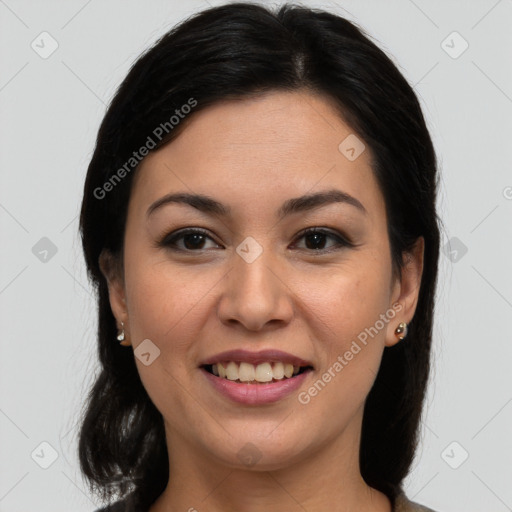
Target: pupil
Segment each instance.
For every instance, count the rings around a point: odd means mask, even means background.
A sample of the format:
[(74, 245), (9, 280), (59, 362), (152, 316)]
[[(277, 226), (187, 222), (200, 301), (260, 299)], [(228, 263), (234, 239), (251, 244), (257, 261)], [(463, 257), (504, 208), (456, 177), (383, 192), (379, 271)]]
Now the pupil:
[[(198, 234), (186, 234), (188, 235), (184, 235), (184, 243), (187, 248), (187, 249), (200, 248), (201, 245), (204, 241), (204, 235)], [(190, 243), (189, 243), (192, 238), (194, 240), (191, 245)]]
[[(319, 243), (318, 237), (325, 237), (325, 234), (321, 233), (315, 233), (317, 234), (313, 234), (307, 235), (306, 239), (309, 240), (316, 238), (315, 242), (313, 243), (314, 247), (307, 247), (310, 248), (317, 249), (321, 249), (321, 247), (317, 247), (318, 241)], [(320, 245), (324, 245), (321, 242), (320, 240)], [(325, 243), (325, 240), (321, 240), (324, 241)]]

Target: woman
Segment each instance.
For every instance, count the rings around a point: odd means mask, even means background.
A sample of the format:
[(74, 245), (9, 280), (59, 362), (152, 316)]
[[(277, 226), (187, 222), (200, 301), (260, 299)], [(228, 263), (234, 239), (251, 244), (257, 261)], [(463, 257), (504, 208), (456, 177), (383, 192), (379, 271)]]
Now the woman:
[(431, 510), (409, 501), (401, 488), (414, 456), (429, 367), (439, 242), (439, 222), (435, 208), (437, 176), (436, 155), (415, 94), (389, 58), (351, 22), (327, 12), (286, 5), (274, 12), (258, 5), (238, 3), (205, 10), (174, 28), (139, 58), (120, 87), (103, 120), (86, 179), (81, 215), (81, 232), (88, 271), (98, 290), (100, 373), (88, 397), (80, 433), (79, 452), (81, 467), (93, 490), (106, 500), (122, 499), (104, 511), (350, 510), (383, 511)]

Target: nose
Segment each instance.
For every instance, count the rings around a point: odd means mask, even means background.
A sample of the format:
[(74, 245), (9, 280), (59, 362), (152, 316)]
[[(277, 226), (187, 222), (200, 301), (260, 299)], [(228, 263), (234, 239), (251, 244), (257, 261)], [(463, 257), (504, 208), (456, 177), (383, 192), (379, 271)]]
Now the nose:
[(236, 253), (233, 256), (233, 266), (226, 276), (223, 282), (224, 289), (218, 307), (218, 316), (225, 325), (240, 325), (251, 331), (258, 331), (263, 330), (269, 326), (283, 326), (290, 322), (294, 314), (293, 303), (293, 293), (286, 283), (286, 279), (276, 260), (271, 257), (268, 250), (264, 250), (260, 256), (250, 263)]

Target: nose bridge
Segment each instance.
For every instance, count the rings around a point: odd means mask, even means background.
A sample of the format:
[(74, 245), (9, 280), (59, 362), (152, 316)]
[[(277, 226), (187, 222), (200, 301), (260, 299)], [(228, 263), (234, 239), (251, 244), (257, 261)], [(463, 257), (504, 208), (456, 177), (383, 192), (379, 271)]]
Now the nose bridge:
[(279, 278), (279, 263), (272, 251), (271, 247), (265, 246), (252, 237), (246, 237), (237, 247), (233, 257), (232, 268), (227, 277), (226, 286), (219, 308), (219, 316), (223, 322), (237, 322), (252, 330), (260, 329), (268, 322), (277, 320), (289, 321), (293, 312), (287, 289)]

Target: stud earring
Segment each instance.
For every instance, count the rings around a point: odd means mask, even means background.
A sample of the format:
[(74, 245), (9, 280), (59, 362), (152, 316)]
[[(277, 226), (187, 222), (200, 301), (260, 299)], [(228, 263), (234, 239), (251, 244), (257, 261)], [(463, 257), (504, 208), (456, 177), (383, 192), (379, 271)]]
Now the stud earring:
[(398, 326), (395, 331), (395, 335), (397, 336), (399, 340), (403, 340), (407, 335), (408, 331), (408, 327), (407, 323), (403, 322), (401, 322)]
[(130, 344), (125, 338), (124, 324), (125, 323), (121, 322), (121, 332), (117, 335), (117, 339), (120, 343), (120, 345), (125, 346), (129, 346)]

